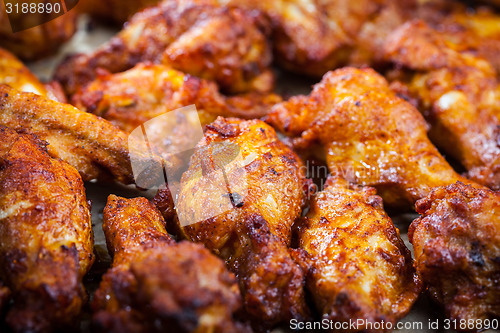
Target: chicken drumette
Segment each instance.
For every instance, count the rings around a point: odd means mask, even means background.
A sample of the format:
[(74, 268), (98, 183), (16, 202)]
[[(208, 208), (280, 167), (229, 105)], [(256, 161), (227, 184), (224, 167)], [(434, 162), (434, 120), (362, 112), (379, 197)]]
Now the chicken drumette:
[(148, 8), (136, 14), (116, 37), (91, 54), (82, 54), (71, 57), (61, 64), (54, 77), (63, 84), (67, 93), (72, 95), (81, 87), (95, 78), (99, 67), (114, 73), (129, 69), (138, 63), (146, 61), (161, 62), (181, 71), (206, 79), (216, 81), (225, 92), (235, 93), (253, 90), (260, 91), (269, 91), (273, 85), (273, 75), (269, 68), (271, 61), (271, 54), (266, 35), (266, 22), (259, 13), (235, 8), (225, 8), (217, 5), (215, 0), (192, 1), (188, 0), (166, 0), (154, 7)]
[(494, 69), (482, 58), (455, 50), (454, 44), (447, 41), (443, 35), (419, 21), (408, 23), (399, 29), (388, 39), (386, 47), (387, 57), (397, 65), (413, 71), (402, 75), (411, 96), (420, 102), (420, 107), (431, 126), (429, 136), (437, 146), (460, 162), (468, 171), (467, 176), (477, 182), (496, 190), (500, 188), (500, 86)]
[[(254, 319), (255, 326), (271, 326), (275, 323), (293, 318), (303, 319), (307, 314), (303, 290), (303, 272), (293, 259), (287, 246), (291, 241), (291, 226), (300, 215), (308, 184), (304, 176), (303, 164), (289, 148), (279, 141), (273, 129), (259, 120), (244, 121), (237, 119), (221, 117), (207, 127), (204, 139), (199, 143), (191, 159), (189, 169), (182, 175), (176, 208), (178, 227), (185, 238), (201, 243), (225, 260), (239, 280), (247, 314)], [(162, 204), (161, 190), (155, 201)]]
[[(309, 213), (299, 227), (299, 247), (307, 252), (309, 256), (307, 287), (322, 318), (337, 322), (362, 321), (370, 322), (372, 326), (376, 322), (389, 322), (393, 324), (408, 312), (420, 293), (421, 283), (413, 267), (413, 262), (410, 252), (403, 243), (398, 230), (383, 210), (382, 199), (375, 194), (375, 189), (367, 187), (363, 188), (351, 187), (343, 180), (329, 178), (324, 190), (316, 195), (312, 200)], [(358, 330), (373, 331), (367, 326), (357, 326)]]
[(421, 114), (409, 103), (395, 95), (384, 78), (371, 69), (344, 68), (326, 74), (321, 82), (315, 86), (310, 96), (297, 96), (276, 106), (268, 117), (268, 121), (289, 136), (293, 137), (292, 142), (297, 149), (308, 149), (316, 144), (326, 152), (318, 151), (322, 156), (326, 155), (326, 161), (332, 176), (344, 178), (354, 184), (376, 187), (388, 206), (406, 206), (427, 195), (433, 187), (455, 183), (457, 180), (468, 181), (455, 172), (429, 140), (426, 133), (427, 125)]
[(250, 332), (248, 328), (234, 319), (235, 312), (241, 307), (241, 298), (235, 278), (225, 267), (223, 262), (202, 246), (185, 241), (178, 243), (171, 239), (164, 227), (164, 221), (157, 209), (145, 198), (127, 199), (111, 195), (104, 211), (103, 226), (109, 251), (113, 256), (113, 266), (104, 276), (92, 305), (94, 310), (93, 323), (94, 329), (100, 332), (163, 332), (167, 331), (178, 332), (220, 333), (227, 332)]
[(66, 161), (80, 172), (84, 180), (112, 178), (126, 184), (133, 183), (134, 179), (131, 166), (128, 147), (127, 134), (121, 131), (106, 120), (78, 109), (70, 105), (56, 102), (47, 98), (30, 93), (23, 93), (4, 85), (0, 85), (0, 125), (4, 125), (12, 128), (19, 132), (29, 132), (48, 142), (47, 150), (51, 156)]
[(94, 259), (93, 252), (93, 238), (89, 203), (86, 199), (83, 183), (77, 171), (65, 162), (49, 157), (45, 148), (45, 144), (36, 138), (26, 134), (20, 134), (4, 126), (0, 126), (0, 278), (12, 292), (13, 304), (8, 310), (6, 322), (16, 332), (50, 332), (57, 328), (63, 328), (73, 325), (86, 298), (82, 282), (83, 277), (88, 271)]
[(126, 132), (131, 132), (136, 128), (152, 118), (173, 110), (195, 104), (202, 125), (210, 123), (219, 116), (245, 118), (259, 118), (265, 115), (273, 105), (281, 101), (280, 96), (273, 94), (264, 95), (253, 93), (231, 97), (226, 97), (220, 94), (215, 83), (174, 70), (168, 66), (157, 64), (140, 64), (125, 72), (114, 74), (101, 74), (73, 97), (72, 101), (78, 108), (105, 118)]
[[(477, 320), (482, 320), (500, 317), (500, 240), (500, 193), (485, 189), (478, 189), (459, 182), (448, 186), (436, 188), (425, 198), (417, 202), (416, 209), (422, 215), (411, 224), (408, 237), (413, 244), (417, 271), (428, 286), (431, 296), (444, 307), (447, 316), (453, 320), (472, 320), (477, 324)], [(468, 330), (482, 328), (478, 326), (472, 327), (468, 326)], [(463, 329), (463, 325), (456, 326)]]

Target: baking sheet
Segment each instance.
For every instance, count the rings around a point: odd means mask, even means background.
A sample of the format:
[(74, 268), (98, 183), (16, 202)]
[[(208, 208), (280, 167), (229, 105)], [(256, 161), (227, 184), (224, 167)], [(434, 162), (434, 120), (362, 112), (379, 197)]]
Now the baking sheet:
[[(104, 235), (102, 229), (102, 214), (108, 194), (114, 194), (128, 198), (140, 196), (151, 198), (155, 193), (140, 191), (131, 186), (125, 186), (118, 184), (108, 184), (86, 183), (87, 196), (92, 202), (92, 222), (95, 235), (96, 253), (96, 261), (85, 281), (85, 285), (91, 296), (97, 287), (101, 276), (109, 266), (110, 258), (107, 252)], [(79, 29), (75, 35), (61, 50), (56, 56), (37, 62), (28, 64), (29, 68), (42, 79), (49, 80), (55, 67), (67, 54), (91, 51), (112, 37), (118, 31), (108, 27), (100, 26), (83, 15), (78, 22)], [(456, 332), (452, 330), (444, 330), (444, 317), (439, 307), (434, 304), (424, 293), (410, 312), (401, 322), (406, 327), (393, 332)], [(277, 72), (278, 80), (277, 91), (286, 97), (300, 93), (307, 94), (315, 82), (309, 78), (300, 77), (289, 74)], [(417, 215), (411, 214), (394, 215), (390, 214), (395, 224), (400, 230), (403, 239), (408, 247), (412, 248), (408, 241), (407, 232), (408, 226)], [(81, 333), (90, 332), (89, 325), (90, 310), (88, 306), (84, 309), (83, 320), (79, 329)], [(275, 331), (278, 332), (289, 332), (286, 328)], [(435, 329), (433, 325), (438, 322), (440, 327)], [(500, 330), (488, 330), (487, 332), (500, 332)]]

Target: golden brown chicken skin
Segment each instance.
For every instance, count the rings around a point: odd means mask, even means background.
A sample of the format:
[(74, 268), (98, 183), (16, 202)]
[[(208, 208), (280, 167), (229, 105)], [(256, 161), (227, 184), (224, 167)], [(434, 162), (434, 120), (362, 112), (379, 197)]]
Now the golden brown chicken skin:
[(159, 0), (85, 0), (80, 0), (76, 9), (82, 13), (86, 13), (99, 20), (108, 24), (123, 25), (129, 18), (142, 9), (146, 7), (155, 5), (161, 1)]
[(423, 117), (412, 105), (395, 95), (384, 78), (371, 69), (344, 68), (326, 74), (321, 82), (315, 86), (310, 95), (293, 97), (289, 101), (278, 104), (268, 116), (268, 122), (287, 135), (293, 137), (292, 142), (297, 149), (304, 150), (319, 147), (325, 150), (319, 154), (325, 157), (330, 173), (335, 176), (339, 176), (354, 184), (376, 187), (386, 205), (398, 207), (411, 205), (417, 200), (427, 195), (433, 187), (450, 184), (459, 180), (467, 181), (455, 172), (428, 139), (426, 132), (427, 126)]
[(273, 128), (258, 120), (243, 121), (239, 119), (219, 117), (215, 122), (207, 126), (205, 137), (198, 145), (191, 159), (189, 168), (182, 176), (176, 209), (176, 219), (184, 237), (195, 242), (200, 242), (227, 262), (228, 266), (238, 277), (247, 315), (252, 318), (254, 326), (269, 327), (292, 318), (302, 319), (307, 316), (303, 287), (303, 272), (293, 259), (287, 246), (291, 241), (291, 226), (300, 215), (305, 198), (304, 188), (308, 183), (305, 179), (301, 160), (285, 145), (279, 141)]
[(86, 298), (82, 282), (83, 277), (88, 271), (93, 262), (93, 238), (89, 203), (86, 199), (83, 183), (77, 171), (65, 162), (49, 157), (43, 143), (34, 137), (26, 134), (19, 134), (5, 126), (0, 126), (0, 278), (12, 292), (13, 304), (8, 310), (6, 321), (14, 332), (48, 332), (73, 325)]
[(0, 280), (0, 316), (4, 315), (3, 314), (3, 312), (7, 305), (10, 297), (10, 291), (7, 287), (6, 288)]
[(445, 152), (460, 162), (468, 171), (467, 176), (477, 182), (493, 189), (500, 189), (500, 86), (494, 69), (483, 59), (459, 52), (438, 33), (421, 22), (411, 22), (402, 27), (389, 38), (386, 47), (387, 57), (397, 65), (413, 71), (406, 80), (410, 96), (417, 99), (423, 112), (431, 126), (429, 134), (432, 141)]
[(0, 48), (0, 84), (5, 84), (19, 91), (30, 92), (50, 98), (50, 99), (62, 102), (66, 102), (66, 97), (59, 83), (54, 81), (44, 84), (17, 58), (7, 50)]
[(113, 267), (105, 274), (93, 302), (93, 329), (100, 332), (179, 332), (217, 333), (228, 332), (250, 332), (248, 328), (234, 319), (234, 315), (241, 305), (241, 298), (235, 278), (225, 267), (223, 262), (200, 245), (188, 242), (175, 243), (166, 232), (163, 219), (153, 204), (144, 198), (127, 199), (111, 195), (105, 208), (103, 226), (109, 251), (113, 256)]
[(273, 94), (264, 95), (253, 93), (228, 98), (220, 94), (215, 83), (183, 73), (161, 64), (145, 64), (141, 63), (129, 70), (121, 73), (113, 74), (107, 73), (98, 75), (96, 79), (74, 96), (72, 100), (73, 104), (82, 110), (93, 113), (108, 120), (126, 132), (131, 132), (136, 128), (152, 118), (173, 110), (195, 104), (202, 126), (212, 122), (219, 116), (245, 118), (249, 119), (262, 117), (270, 110), (273, 105), (281, 101), (280, 96)]
[(18, 59), (12, 54), (6, 50), (0, 48), (0, 83), (8, 85), (20, 91), (31, 92), (40, 95), (47, 95), (47, 91), (45, 87), (31, 71)]
[[(31, 28), (13, 33), (7, 13), (3, 1), (0, 4), (0, 46), (8, 50), (24, 60), (37, 60), (55, 53), (61, 45), (72, 37), (76, 30), (76, 15), (75, 11), (69, 11), (65, 14), (50, 21)], [(22, 12), (22, 1), (8, 1), (10, 3), (19, 5), (19, 9), (13, 8), (11, 19), (15, 20), (17, 25), (32, 22), (42, 22), (50, 15), (44, 12), (31, 13), (28, 15)], [(27, 3), (43, 4), (46, 6), (48, 4), (52, 5), (56, 2), (49, 0), (36, 0)]]
[(372, 0), (353, 1), (349, 0), (332, 1), (302, 0), (283, 0), (271, 1), (249, 0), (217, 0), (222, 4), (244, 8), (261, 10), (271, 19), (273, 31), (273, 44), (278, 64), (295, 72), (316, 76), (321, 76), (329, 70), (348, 64), (357, 65), (364, 65), (371, 64), (381, 59), (380, 46), (388, 33), (403, 23), (409, 17), (410, 7), (414, 6), (414, 1)]
[(181, 71), (206, 79), (216, 81), (225, 92), (234, 93), (250, 91), (269, 91), (273, 85), (273, 75), (269, 68), (271, 61), (271, 54), (266, 35), (266, 23), (258, 13), (235, 8), (231, 9), (221, 7), (215, 4), (215, 0), (194, 1), (186, 0), (167, 0), (154, 7), (148, 8), (136, 14), (118, 35), (93, 53), (73, 56), (61, 64), (54, 77), (63, 84), (67, 93), (71, 95), (95, 78), (97, 69), (102, 68), (114, 73), (129, 69), (138, 63), (146, 61), (161, 62)]
[(127, 135), (105, 120), (94, 115), (79, 110), (71, 105), (59, 103), (38, 95), (21, 92), (4, 85), (0, 85), (0, 125), (8, 126), (19, 132), (29, 132), (48, 142), (47, 150), (51, 156), (65, 161), (77, 169), (84, 180), (101, 179), (113, 179), (126, 184), (133, 183), (134, 179), (130, 163), (128, 148)]
[(444, 307), (446, 315), (453, 321), (500, 318), (500, 286), (498, 282), (500, 278), (500, 193), (485, 189), (477, 189), (458, 182), (452, 185), (435, 189), (425, 198), (417, 202), (416, 211), (422, 215), (412, 223), (408, 234), (414, 248), (416, 267), (424, 282), (428, 285), (431, 296)]
[[(345, 322), (363, 320), (371, 323), (382, 322), (394, 324), (408, 312), (420, 293), (421, 283), (414, 269), (410, 251), (406, 247), (400, 237), (399, 232), (383, 209), (382, 200), (376, 193), (374, 188), (364, 187), (350, 188), (346, 181), (330, 178), (327, 182), (324, 190), (316, 195), (312, 200), (309, 211), (299, 228), (299, 248), (303, 249), (309, 254), (309, 270), (307, 282), (308, 289), (322, 318), (339, 322)], [(368, 326), (360, 325), (356, 328), (360, 331), (377, 331)]]

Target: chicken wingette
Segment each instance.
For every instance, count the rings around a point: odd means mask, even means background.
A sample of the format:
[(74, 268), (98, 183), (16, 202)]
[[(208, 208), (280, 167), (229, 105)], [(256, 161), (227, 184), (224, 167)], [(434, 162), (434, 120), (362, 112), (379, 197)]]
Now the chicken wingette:
[[(24, 60), (37, 60), (55, 53), (59, 49), (61, 45), (72, 37), (76, 30), (76, 15), (75, 11), (70, 11), (52, 20), (46, 21), (55, 12), (54, 5), (55, 3), (60, 6), (60, 13), (64, 10), (60, 3), (49, 0), (34, 0), (29, 2), (14, 1), (0, 2), (0, 46), (8, 50)], [(37, 4), (35, 13), (28, 6), (28, 13), (22, 8), (23, 4), (31, 5), (31, 3)], [(9, 3), (13, 6), (10, 8), (11, 14), (8, 16), (4, 3)], [(14, 28), (20, 28), (34, 26), (29, 29), (18, 31), (13, 33)], [(43, 4), (43, 11), (39, 6)], [(37, 23), (41, 24), (33, 26)]]
[(273, 74), (269, 68), (271, 61), (271, 54), (266, 35), (266, 22), (258, 13), (235, 8), (230, 9), (218, 6), (214, 0), (195, 1), (191, 0), (166, 0), (154, 7), (148, 8), (136, 14), (132, 18), (120, 33), (93, 53), (76, 55), (63, 62), (59, 67), (55, 75), (56, 80), (60, 81), (69, 95), (73, 94), (86, 84), (96, 77), (97, 68), (102, 68), (114, 73), (129, 69), (140, 62), (149, 61), (167, 64), (178, 70), (206, 79), (216, 81), (223, 91), (233, 93), (252, 91), (269, 91), (273, 85)]
[(402, 79), (408, 87), (410, 96), (418, 100), (422, 111), (430, 125), (429, 137), (438, 147), (461, 163), (468, 170), (467, 177), (494, 190), (500, 189), (500, 86), (494, 69), (483, 59), (473, 55), (459, 53), (441, 34), (419, 21), (408, 23), (399, 29), (388, 39), (386, 47), (387, 57), (399, 67), (405, 67), (413, 72), (402, 74), (408, 77)]
[(374, 323), (394, 323), (408, 313), (421, 291), (421, 282), (414, 269), (411, 254), (400, 237), (399, 232), (383, 209), (382, 200), (376, 193), (375, 188), (365, 187), (351, 187), (343, 180), (330, 178), (325, 185), (325, 189), (317, 194), (312, 200), (308, 214), (299, 225), (298, 239), (299, 247), (308, 253), (309, 268), (307, 287), (322, 318), (341, 323), (361, 322), (365, 325), (357, 325), (356, 330), (370, 332), (383, 330), (373, 329)]
[(154, 205), (144, 198), (127, 199), (110, 195), (104, 211), (103, 226), (109, 251), (113, 256), (113, 266), (104, 276), (92, 304), (94, 310), (93, 329), (100, 332), (182, 332), (212, 333), (235, 332), (250, 332), (248, 328), (233, 318), (241, 305), (241, 298), (235, 276), (225, 268), (224, 263), (201, 245), (184, 241), (177, 244), (166, 232), (163, 219)]
[(81, 111), (70, 105), (56, 102), (36, 94), (20, 92), (5, 85), (0, 85), (0, 125), (4, 125), (12, 128), (19, 132), (25, 132), (36, 135), (41, 139), (48, 142), (47, 150), (51, 156), (65, 161), (77, 169), (85, 181), (95, 179), (113, 179), (126, 184), (133, 183), (134, 179), (130, 162), (127, 135), (107, 121), (92, 114)]
[(266, 120), (287, 135), (293, 137), (292, 142), (296, 149), (303, 150), (313, 147), (324, 148), (324, 152), (318, 149), (318, 154), (325, 157), (330, 173), (335, 176), (339, 176), (354, 184), (376, 187), (386, 205), (396, 207), (408, 206), (427, 195), (433, 187), (467, 180), (456, 173), (429, 140), (426, 133), (427, 125), (423, 117), (411, 104), (396, 96), (384, 78), (371, 69), (344, 68), (326, 74), (321, 82), (316, 85), (309, 96), (297, 96), (274, 107)]
[[(472, 331), (484, 329), (478, 325), (485, 323), (485, 319), (491, 319), (500, 317), (500, 239), (500, 193), (485, 189), (478, 189), (459, 182), (448, 186), (436, 188), (425, 198), (417, 202), (416, 211), (422, 215), (410, 225), (408, 236), (413, 245), (417, 270), (428, 287), (431, 296), (444, 307), (446, 315), (462, 325), (457, 325), (457, 329)], [(473, 327), (463, 325), (464, 321), (474, 321)]]
[(108, 120), (126, 132), (130, 133), (136, 128), (149, 120), (167, 112), (195, 104), (202, 125), (210, 123), (219, 116), (245, 118), (259, 118), (265, 115), (273, 105), (281, 101), (280, 96), (273, 94), (262, 95), (254, 93), (231, 97), (226, 97), (219, 93), (216, 84), (175, 70), (168, 66), (159, 64), (144, 64), (140, 63), (131, 69), (121, 73), (113, 74), (108, 73), (99, 75), (81, 91), (73, 96), (72, 103), (80, 109), (95, 114)]
[(86, 199), (83, 183), (77, 171), (65, 162), (50, 157), (45, 148), (45, 144), (36, 137), (26, 134), (20, 134), (4, 126), (0, 126), (0, 278), (12, 292), (13, 305), (8, 309), (6, 323), (16, 332), (50, 332), (56, 329), (68, 328), (73, 325), (87, 297), (82, 284), (83, 277), (89, 270), (93, 262), (93, 238), (89, 203)]
[[(218, 118), (214, 123), (207, 125), (205, 135), (196, 148), (187, 171), (182, 176), (176, 201), (177, 223), (183, 237), (203, 244), (226, 261), (229, 267), (238, 276), (246, 311), (255, 325), (268, 327), (291, 318), (304, 319), (307, 315), (303, 289), (304, 275), (298, 264), (294, 261), (288, 247), (291, 241), (292, 225), (300, 216), (305, 199), (308, 183), (305, 178), (302, 162), (286, 145), (279, 141), (274, 130), (262, 121), (256, 120), (245, 121), (233, 118)], [(159, 191), (156, 202), (162, 202)]]

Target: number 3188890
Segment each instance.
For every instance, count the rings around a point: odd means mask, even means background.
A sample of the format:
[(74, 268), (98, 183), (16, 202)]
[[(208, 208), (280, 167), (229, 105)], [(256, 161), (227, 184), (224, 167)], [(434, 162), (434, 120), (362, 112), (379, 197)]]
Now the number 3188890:
[(26, 14), (30, 13), (33, 14), (37, 13), (41, 14), (60, 13), (63, 9), (60, 3), (30, 3), (27, 2), (23, 3), (6, 3), (6, 10), (7, 14), (15, 13), (16, 15), (21, 13)]

